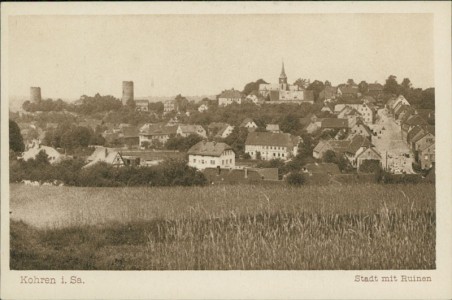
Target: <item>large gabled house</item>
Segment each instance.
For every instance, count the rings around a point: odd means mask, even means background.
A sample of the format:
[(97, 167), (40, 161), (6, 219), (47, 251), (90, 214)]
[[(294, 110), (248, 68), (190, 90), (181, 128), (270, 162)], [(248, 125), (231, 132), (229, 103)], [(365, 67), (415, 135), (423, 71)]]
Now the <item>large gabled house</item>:
[(425, 144), (424, 146), (420, 147), (418, 151), (417, 152), (417, 160), (421, 168), (425, 170), (433, 167), (435, 163), (435, 143), (431, 143), (433, 144)]
[(417, 115), (412, 115), (404, 121), (401, 125), (401, 129), (402, 139), (405, 141), (407, 141), (407, 136), (410, 130), (412, 130), (414, 127), (419, 126), (427, 125), (427, 123), (421, 116)]
[(297, 155), (298, 151), (298, 144), (302, 141), (300, 137), (294, 136), (288, 133), (257, 132), (250, 132), (245, 143), (245, 153), (249, 154), (252, 159), (259, 159), (268, 160), (275, 159), (288, 160), (292, 157)]
[(168, 141), (170, 137), (175, 136), (177, 133), (178, 126), (176, 125), (167, 126), (167, 125), (159, 123), (160, 124), (146, 124), (140, 128), (139, 139), (139, 143), (140, 147), (145, 147), (146, 144), (151, 145), (154, 143), (159, 143), (164, 144)]
[(367, 94), (370, 96), (377, 98), (383, 95), (383, 85), (379, 83), (369, 83), (368, 85)]
[(200, 125), (178, 125), (177, 127), (176, 134), (182, 137), (186, 137), (192, 134), (196, 134), (202, 137), (203, 138), (207, 138), (207, 134), (205, 129)]
[(188, 165), (196, 168), (200, 170), (207, 168), (235, 168), (235, 154), (232, 148), (228, 145), (224, 143), (214, 142), (200, 141), (195, 145), (190, 148), (188, 152), (189, 158)]
[(237, 90), (232, 89), (230, 90), (226, 90), (224, 91), (218, 96), (219, 106), (225, 106), (230, 105), (234, 103), (241, 104), (245, 97), (241, 92)]

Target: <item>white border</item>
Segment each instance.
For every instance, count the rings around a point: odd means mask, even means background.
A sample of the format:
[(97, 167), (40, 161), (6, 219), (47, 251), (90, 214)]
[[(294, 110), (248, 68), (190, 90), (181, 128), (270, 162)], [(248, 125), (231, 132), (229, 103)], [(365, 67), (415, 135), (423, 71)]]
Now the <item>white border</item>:
[[(137, 299), (210, 298), (221, 299), (240, 298), (244, 299), (271, 298), (297, 299), (302, 298), (320, 299), (335, 298), (358, 299), (365, 298), (382, 299), (405, 298), (416, 299), (439, 298), (452, 298), (452, 247), (451, 241), (452, 217), (451, 136), (451, 2), (347, 2), (259, 3), (255, 2), (183, 3), (73, 3), (67, 3), (1, 3), (1, 10), (1, 76), (1, 155), (2, 159), (1, 188), (1, 294), (1, 299), (58, 299), (91, 298)], [(302, 13), (434, 13), (436, 111), (437, 159), (437, 185), (437, 269), (432, 271), (195, 271), (141, 271), (137, 272), (101, 271), (9, 271), (9, 203), (8, 153), (8, 38), (8, 15), (101, 15), (148, 14), (297, 14)], [(55, 277), (80, 275), (86, 283), (82, 286), (26, 286), (18, 284), (20, 275), (44, 274)], [(432, 283), (366, 283), (354, 283), (353, 279), (356, 274), (371, 275), (421, 274), (434, 278)]]

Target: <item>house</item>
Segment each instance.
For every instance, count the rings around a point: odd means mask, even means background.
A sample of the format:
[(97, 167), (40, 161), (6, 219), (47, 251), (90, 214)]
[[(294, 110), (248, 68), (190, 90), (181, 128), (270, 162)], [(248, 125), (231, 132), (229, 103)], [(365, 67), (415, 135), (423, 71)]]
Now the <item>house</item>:
[(432, 109), (416, 109), (416, 114), (420, 115), (427, 123), (431, 124), (435, 124), (435, 111)]
[(221, 93), (218, 98), (219, 104), (219, 106), (225, 106), (229, 105), (233, 103), (241, 104), (243, 99), (244, 99), (244, 95), (239, 91), (232, 89), (230, 90), (226, 90)]
[(327, 112), (331, 114), (335, 113), (334, 112), (334, 105), (330, 103), (325, 103), (321, 110), (323, 112)]
[(337, 90), (337, 95), (345, 99), (354, 99), (358, 98), (359, 94), (359, 90), (357, 86), (345, 85), (341, 85), (343, 86), (339, 86)]
[(361, 99), (361, 100), (363, 103), (364, 104), (371, 104), (375, 105), (376, 103), (376, 99), (374, 97), (370, 96), (363, 96)]
[(381, 166), (381, 156), (379, 152), (373, 147), (371, 146), (367, 146), (367, 147), (359, 149), (356, 154), (356, 160), (355, 158), (356, 164), (356, 168), (359, 170), (363, 162), (367, 160), (372, 160), (379, 161), (379, 162)]
[(408, 106), (410, 105), (408, 101), (407, 101), (403, 95), (399, 95), (392, 106), (391, 111), (392, 113), (396, 114), (396, 113), (400, 108), (401, 107), (405, 105)]
[(189, 158), (188, 165), (196, 168), (201, 170), (207, 168), (235, 168), (235, 154), (232, 148), (228, 145), (224, 143), (210, 142), (205, 141), (201, 141), (190, 148), (188, 152)]
[(121, 155), (126, 166), (152, 166), (157, 165), (168, 159), (183, 159), (186, 154), (178, 151), (166, 150), (156, 150), (134, 150), (122, 151)]
[(427, 125), (427, 123), (421, 116), (417, 115), (413, 115), (408, 118), (401, 124), (401, 128), (402, 140), (407, 141), (407, 136), (410, 130), (417, 126), (420, 126)]
[(176, 110), (176, 101), (174, 100), (167, 100), (163, 102), (164, 106), (164, 114), (167, 114), (172, 112)]
[(111, 148), (103, 147), (102, 146), (98, 146), (95, 150), (86, 160), (88, 163), (83, 168), (91, 167), (97, 163), (102, 162), (118, 167), (125, 166), (124, 161), (121, 155), (118, 151)]
[(360, 104), (362, 105), (358, 105), (357, 110), (361, 115), (361, 117), (365, 123), (369, 124), (373, 124), (375, 121), (376, 110), (374, 106), (371, 104)]
[(267, 160), (276, 159), (287, 160), (294, 156), (296, 156), (298, 152), (298, 146), (301, 141), (300, 137), (293, 136), (287, 133), (258, 132), (250, 132), (245, 143), (245, 153), (249, 154), (252, 159), (260, 159)]
[(324, 102), (328, 102), (332, 100), (336, 99), (337, 93), (337, 87), (333, 87), (328, 85), (324, 87), (324, 88), (319, 94), (319, 100)]
[(370, 96), (377, 98), (383, 95), (383, 85), (382, 85), (379, 83), (369, 83), (368, 86), (368, 90), (367, 94)]
[(261, 95), (256, 91), (252, 91), (247, 97), (246, 95), (246, 100), (247, 100), (257, 105), (263, 104), (265, 101), (264, 97)]
[(42, 151), (47, 154), (49, 163), (54, 164), (60, 162), (64, 157), (64, 155), (59, 153), (55, 148), (47, 146), (40, 145), (39, 143), (34, 143), (31, 147), (22, 154), (21, 159), (25, 160), (26, 161), (30, 159), (35, 159), (38, 154)]
[(182, 137), (186, 137), (192, 134), (196, 134), (204, 138), (207, 138), (207, 134), (205, 129), (200, 125), (178, 125), (178, 127), (176, 131), (176, 134), (181, 136)]
[(281, 133), (281, 131), (278, 124), (267, 124), (266, 129), (269, 132), (277, 133)]
[(346, 150), (345, 151), (345, 156), (353, 167), (356, 168), (358, 167), (358, 161), (357, 159), (360, 154), (368, 148), (373, 147), (373, 146), (369, 140), (364, 136), (358, 135), (354, 135), (350, 141), (348, 146)]
[(138, 111), (145, 112), (149, 112), (149, 100), (145, 99), (141, 99), (143, 100), (135, 100), (135, 110)]
[(202, 113), (208, 110), (208, 106), (206, 104), (202, 104), (198, 107), (198, 111), (201, 113)]
[(258, 127), (254, 121), (250, 118), (246, 118), (241, 122), (240, 127), (244, 127), (248, 129), (249, 131), (254, 130)]
[(223, 128), (229, 126), (229, 124), (221, 122), (211, 122), (207, 127), (208, 131), (208, 135), (210, 136), (214, 136)]
[(350, 143), (350, 141), (344, 140), (320, 140), (313, 150), (313, 157), (317, 159), (322, 159), (325, 153), (330, 150), (331, 151), (336, 152), (334, 153), (338, 156), (342, 156), (344, 154), (348, 147)]
[(356, 135), (356, 134), (367, 137), (370, 141), (371, 140), (372, 134), (372, 132), (369, 127), (362, 122), (363, 121), (358, 121), (352, 128), (351, 126), (350, 133), (352, 135)]
[(413, 148), (412, 149), (415, 154), (423, 148), (427, 146), (435, 143), (435, 136), (433, 131), (433, 133), (428, 130), (423, 130), (420, 134), (415, 137), (412, 141)]
[(429, 169), (433, 167), (435, 163), (435, 144), (433, 143), (429, 145), (428, 144), (420, 148), (417, 153), (417, 160), (419, 163), (421, 167), (421, 169), (425, 169), (423, 170)]
[(321, 122), (321, 129), (345, 129), (349, 128), (348, 121), (348, 119), (330, 118), (324, 118)]
[(151, 145), (156, 143), (165, 144), (170, 137), (177, 134), (178, 125), (173, 125), (169, 126), (159, 123), (161, 124), (146, 124), (140, 129), (139, 136), (139, 143), (140, 147), (145, 147), (146, 144)]
[(220, 138), (225, 138), (229, 136), (233, 131), (234, 130), (234, 126), (228, 125), (230, 124), (225, 124), (218, 130), (215, 136), (215, 137)]

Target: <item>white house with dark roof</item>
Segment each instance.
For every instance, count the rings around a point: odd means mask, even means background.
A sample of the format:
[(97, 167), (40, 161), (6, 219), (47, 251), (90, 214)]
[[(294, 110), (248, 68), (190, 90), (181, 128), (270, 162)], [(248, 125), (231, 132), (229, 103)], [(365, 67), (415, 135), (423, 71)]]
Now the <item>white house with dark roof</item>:
[(240, 127), (244, 127), (248, 129), (248, 130), (253, 129), (254, 129), (258, 128), (257, 124), (250, 118), (246, 118), (241, 122)]
[(276, 159), (287, 160), (294, 156), (296, 156), (298, 152), (298, 146), (301, 141), (300, 137), (293, 136), (288, 133), (257, 132), (250, 132), (245, 143), (245, 153), (249, 154), (252, 159), (259, 159), (267, 160)]
[(121, 155), (118, 151), (111, 148), (109, 148), (100, 146), (95, 148), (95, 150), (87, 159), (88, 164), (86, 164), (83, 168), (91, 167), (97, 163), (102, 162), (113, 165), (114, 166), (120, 167), (125, 165), (123, 159)]
[(228, 145), (224, 143), (201, 141), (193, 146), (188, 150), (189, 160), (188, 165), (196, 168), (202, 170), (206, 168), (235, 168), (235, 154), (232, 148)]
[(243, 94), (240, 91), (232, 89), (230, 90), (226, 90), (221, 93), (218, 98), (219, 104), (219, 106), (225, 106), (229, 105), (233, 103), (241, 104), (243, 99), (245, 98)]
[(181, 135), (179, 136), (185, 137), (189, 136), (191, 134), (196, 134), (204, 138), (208, 137), (207, 136), (206, 130), (200, 125), (179, 125), (177, 129), (176, 134)]

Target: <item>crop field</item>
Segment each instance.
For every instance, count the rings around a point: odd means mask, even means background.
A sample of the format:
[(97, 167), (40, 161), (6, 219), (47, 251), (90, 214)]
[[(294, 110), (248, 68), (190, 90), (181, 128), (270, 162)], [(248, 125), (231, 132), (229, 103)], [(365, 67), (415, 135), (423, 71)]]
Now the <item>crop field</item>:
[(403, 185), (381, 185), (377, 184), (291, 187), (287, 186), (253, 186), (249, 185), (198, 187), (143, 188), (87, 188), (65, 187), (34, 187), (12, 184), (10, 188), (11, 269), (30, 270), (54, 269), (59, 270), (321, 270), (435, 269), (435, 186), (431, 184)]

